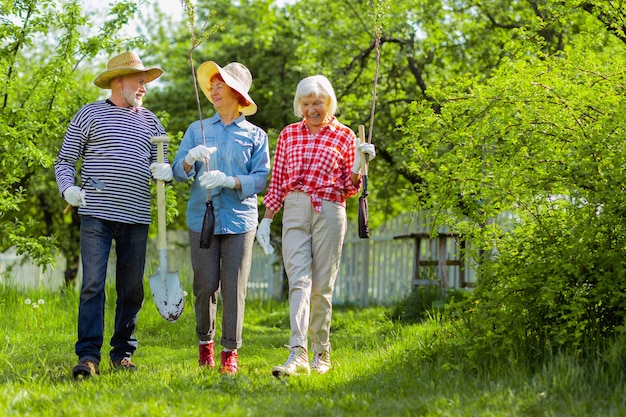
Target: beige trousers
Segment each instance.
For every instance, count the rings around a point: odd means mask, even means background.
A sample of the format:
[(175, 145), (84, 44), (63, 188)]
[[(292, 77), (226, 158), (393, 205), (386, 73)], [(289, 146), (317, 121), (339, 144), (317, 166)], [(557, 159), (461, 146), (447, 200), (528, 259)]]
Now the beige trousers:
[(289, 286), (290, 322), (291, 327), (290, 346), (301, 346), (308, 349), (307, 332), (311, 337), (311, 349), (316, 353), (330, 352), (330, 329), (332, 310), (333, 287), (338, 273), (342, 248), (347, 226), (345, 207), (328, 201), (323, 201), (322, 209), (319, 213), (315, 211), (308, 195), (300, 192), (291, 192), (285, 198), (283, 208), (282, 253)]

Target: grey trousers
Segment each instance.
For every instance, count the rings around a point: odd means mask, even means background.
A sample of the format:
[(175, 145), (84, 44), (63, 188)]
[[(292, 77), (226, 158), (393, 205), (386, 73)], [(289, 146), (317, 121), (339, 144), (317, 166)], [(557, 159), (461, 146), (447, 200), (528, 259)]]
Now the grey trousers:
[(218, 297), (221, 293), (222, 301), (222, 332), (221, 345), (230, 349), (238, 349), (242, 344), (242, 335), (247, 287), (252, 261), (252, 252), (255, 235), (255, 230), (243, 234), (223, 235), (214, 235), (210, 248), (202, 250), (199, 246), (200, 234), (189, 229), (191, 260), (193, 271), (193, 290), (195, 298), (196, 333), (199, 341), (209, 341), (214, 339), (216, 332), (216, 318)]
[(308, 195), (300, 192), (290, 192), (284, 201), (282, 240), (282, 253), (289, 286), (290, 322), (291, 327), (290, 346), (301, 346), (307, 348), (307, 332), (311, 338), (311, 349), (316, 353), (330, 352), (330, 327), (331, 323), (333, 290), (339, 267), (344, 239), (347, 227), (346, 212), (345, 208), (339, 204), (323, 200), (322, 209), (319, 213), (315, 211)]

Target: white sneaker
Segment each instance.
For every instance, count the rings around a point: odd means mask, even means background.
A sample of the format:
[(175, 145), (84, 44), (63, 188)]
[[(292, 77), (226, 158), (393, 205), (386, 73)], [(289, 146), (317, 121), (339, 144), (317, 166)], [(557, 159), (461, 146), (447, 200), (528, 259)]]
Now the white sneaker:
[(316, 371), (320, 374), (324, 374), (331, 368), (330, 353), (328, 352), (324, 352), (322, 353), (314, 353), (314, 358), (311, 364), (311, 368)]
[(304, 347), (298, 346), (290, 347), (292, 346), (287, 346), (291, 351), (290, 355), (284, 365), (276, 366), (272, 368), (272, 373), (275, 377), (288, 376), (302, 374), (310, 374), (310, 367), (308, 359), (307, 351)]

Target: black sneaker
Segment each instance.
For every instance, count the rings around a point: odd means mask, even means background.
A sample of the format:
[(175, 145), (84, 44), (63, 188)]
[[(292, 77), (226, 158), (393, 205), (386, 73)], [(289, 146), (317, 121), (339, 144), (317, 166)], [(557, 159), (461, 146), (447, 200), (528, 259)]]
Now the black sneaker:
[(78, 365), (75, 366), (72, 371), (73, 377), (77, 380), (82, 380), (82, 379), (97, 375), (99, 374), (99, 365), (93, 361), (87, 359), (85, 360), (81, 360)]
[(119, 370), (136, 371), (137, 369), (136, 365), (133, 364), (130, 357), (127, 357), (120, 360), (114, 360), (112, 361), (112, 365), (114, 369)]

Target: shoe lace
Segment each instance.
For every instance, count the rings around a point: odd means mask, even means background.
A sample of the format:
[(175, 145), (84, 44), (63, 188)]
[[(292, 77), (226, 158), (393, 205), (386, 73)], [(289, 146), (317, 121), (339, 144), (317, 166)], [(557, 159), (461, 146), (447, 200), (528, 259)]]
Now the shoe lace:
[(120, 363), (122, 367), (134, 367), (134, 365), (131, 360), (130, 358), (126, 357), (122, 359), (121, 359)]
[(225, 356), (224, 365), (230, 367), (236, 367), (237, 365), (237, 356), (236, 352), (228, 352)]
[(204, 344), (200, 345), (200, 354), (204, 356), (210, 356), (214, 353), (213, 346), (212, 344)]
[(313, 367), (317, 367), (320, 363), (321, 362), (321, 358), (322, 354), (315, 353), (312, 365)]
[(285, 363), (285, 366), (288, 366), (294, 362), (298, 360), (298, 358), (302, 353), (304, 349), (301, 347), (293, 347), (286, 345), (284, 346), (290, 349), (290, 355)]
[(322, 361), (322, 355), (324, 354), (319, 353), (315, 353), (312, 365), (315, 367), (319, 365)]
[(199, 360), (201, 364), (214, 364), (214, 359), (211, 352), (207, 350), (202, 350), (201, 352), (200, 350), (200, 355)]
[(327, 351), (322, 353), (315, 353), (312, 365), (313, 367), (317, 367), (323, 364), (328, 361), (328, 355)]

